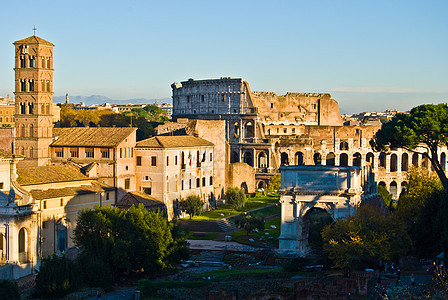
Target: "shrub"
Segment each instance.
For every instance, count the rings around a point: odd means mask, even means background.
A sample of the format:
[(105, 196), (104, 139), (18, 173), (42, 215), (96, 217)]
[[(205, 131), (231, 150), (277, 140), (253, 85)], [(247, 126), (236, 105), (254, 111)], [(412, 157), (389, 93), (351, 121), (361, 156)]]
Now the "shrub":
[(76, 264), (64, 256), (59, 257), (55, 255), (52, 256), (44, 259), (43, 258), (40, 269), (36, 279), (36, 294), (41, 297), (63, 297), (69, 293), (74, 291), (80, 286), (80, 273)]
[(234, 209), (239, 209), (245, 206), (246, 198), (246, 196), (243, 190), (235, 187), (236, 188), (229, 187), (226, 192), (224, 196), (224, 197), (227, 201), (228, 204)]
[(308, 265), (309, 261), (305, 258), (301, 257), (297, 257), (286, 263), (283, 267), (284, 270), (288, 272), (292, 272), (303, 271), (305, 266)]
[(16, 282), (15, 281), (1, 280), (0, 283), (0, 299), (4, 299), (19, 300), (20, 298), (20, 294), (19, 289)]
[(203, 203), (199, 196), (197, 195), (190, 195), (184, 200), (180, 201), (180, 207), (183, 212), (185, 212), (190, 215), (191, 220), (193, 216), (201, 214), (203, 209)]

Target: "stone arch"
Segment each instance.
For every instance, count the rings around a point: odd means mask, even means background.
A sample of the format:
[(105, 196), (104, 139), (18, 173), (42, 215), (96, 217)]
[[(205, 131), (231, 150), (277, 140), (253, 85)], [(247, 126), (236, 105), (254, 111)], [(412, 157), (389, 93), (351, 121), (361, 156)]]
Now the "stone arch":
[(344, 141), (341, 141), (340, 144), (340, 150), (349, 150), (348, 142)]
[(348, 166), (348, 157), (347, 153), (341, 153), (340, 156), (340, 161), (339, 165), (342, 166)]
[(267, 185), (265, 181), (264, 180), (260, 180), (257, 184), (257, 188), (259, 189), (263, 189), (262, 188), (264, 189), (267, 188)]
[(401, 184), (401, 193), (399, 194), (403, 194), (407, 192), (408, 190), (408, 185), (407, 181), (403, 181)]
[(286, 152), (282, 152), (280, 157), (281, 165), (289, 165), (289, 157), (287, 153)]
[(427, 169), (430, 167), (430, 163), (428, 157), (425, 155), (423, 155), (422, 160), (421, 167)]
[(251, 166), (252, 168), (253, 166), (253, 157), (251, 152), (250, 151), (246, 151), (245, 153), (244, 151), (243, 158), (243, 162)]
[(21, 127), (21, 137), (26, 137), (26, 128), (24, 124), (22, 124)]
[(239, 137), (240, 135), (239, 128), (239, 124), (240, 123), (236, 122), (233, 124), (234, 134), (235, 137)]
[(254, 136), (254, 123), (253, 125), (252, 121), (250, 121), (246, 123), (245, 124), (244, 128), (245, 132), (245, 138), (253, 138)]
[(234, 163), (239, 162), (239, 155), (236, 151), (232, 151), (231, 159), (231, 163)]
[(326, 165), (329, 166), (335, 166), (335, 154), (332, 152), (331, 152), (327, 154), (326, 159)]
[(27, 263), (28, 261), (28, 247), (29, 242), (28, 231), (26, 228), (22, 227), (19, 231), (18, 236), (18, 251), (19, 263)]
[(321, 165), (322, 163), (322, 157), (320, 153), (319, 152), (315, 152), (317, 153), (314, 153), (313, 157), (314, 165)]
[(244, 192), (246, 195), (248, 192), (248, 187), (246, 182), (242, 182), (240, 187)]
[(258, 168), (267, 168), (268, 166), (268, 162), (266, 153), (263, 151), (258, 154)]
[(380, 181), (378, 184), (378, 185), (383, 187), (387, 189), (386, 183), (384, 181)]
[(370, 163), (373, 167), (374, 159), (374, 154), (372, 152), (368, 152), (366, 155), (366, 162)]
[(412, 164), (414, 167), (418, 167), (419, 156), (418, 153), (413, 153), (412, 158)]
[(389, 191), (393, 198), (396, 198), (397, 196), (398, 190), (398, 186), (396, 181), (392, 181), (390, 184), (390, 188)]
[(441, 155), (440, 161), (442, 169), (445, 171), (446, 167), (446, 156), (445, 152), (442, 152)]
[(301, 152), (299, 151), (295, 153), (295, 165), (303, 165), (305, 164), (304, 159), (304, 154)]
[(359, 167), (361, 166), (361, 162), (362, 158), (360, 153), (359, 152), (355, 152), (357, 153), (354, 153), (353, 158), (353, 166), (359, 166)]
[(383, 152), (381, 152), (378, 159), (379, 159), (379, 163), (378, 166), (384, 168), (386, 167), (386, 154)]
[(316, 242), (321, 239), (320, 233), (324, 226), (332, 223), (333, 219), (328, 209), (318, 206), (313, 206), (306, 210), (302, 215), (302, 239), (305, 243), (306, 247), (313, 248), (317, 246)]
[(391, 153), (390, 160), (390, 172), (396, 172), (398, 169), (398, 159), (397, 154), (393, 153), (392, 155)]
[(30, 146), (29, 149), (29, 157), (32, 158), (34, 157), (34, 150), (32, 146)]
[(401, 164), (401, 171), (408, 171), (409, 167), (408, 163), (409, 161), (409, 155), (407, 153), (403, 153), (402, 155)]

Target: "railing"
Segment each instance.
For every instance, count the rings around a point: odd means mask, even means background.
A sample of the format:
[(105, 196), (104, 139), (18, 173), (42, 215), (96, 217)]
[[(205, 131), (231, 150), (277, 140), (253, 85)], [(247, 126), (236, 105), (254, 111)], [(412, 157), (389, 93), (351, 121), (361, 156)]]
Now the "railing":
[(28, 252), (19, 252), (19, 262), (22, 263), (28, 263), (29, 261), (28, 256)]
[(254, 107), (244, 107), (241, 109), (241, 113), (244, 114), (257, 114), (258, 112), (258, 108)]

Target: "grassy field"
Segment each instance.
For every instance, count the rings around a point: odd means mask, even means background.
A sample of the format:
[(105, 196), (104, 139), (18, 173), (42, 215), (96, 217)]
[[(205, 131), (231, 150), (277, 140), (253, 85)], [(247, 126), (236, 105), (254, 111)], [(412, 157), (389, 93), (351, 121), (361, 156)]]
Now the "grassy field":
[(186, 238), (188, 239), (195, 240), (212, 240), (216, 239), (219, 235), (219, 233), (211, 232), (205, 233), (205, 235), (203, 236), (194, 235), (194, 233), (193, 232), (189, 232), (186, 234)]
[[(205, 212), (199, 216), (193, 217), (193, 220), (209, 220), (214, 221), (219, 220), (225, 217), (229, 217), (240, 213), (262, 208), (274, 204), (278, 204), (279, 198), (277, 193), (269, 195), (256, 197), (247, 199), (245, 207), (238, 210), (233, 209), (227, 204), (219, 206), (217, 209)], [(269, 211), (260, 213), (269, 213)], [(190, 219), (188, 217), (184, 219)]]
[[(279, 244), (278, 243), (278, 238), (280, 234), (280, 225), (281, 221), (280, 217), (273, 219), (265, 222), (265, 231), (253, 232), (246, 236), (246, 230), (240, 230), (232, 234), (232, 241), (235, 241), (244, 244), (252, 245), (260, 240), (260, 238), (264, 238), (260, 241), (266, 241), (275, 245)], [(270, 225), (274, 225), (277, 227), (275, 229), (271, 228)], [(248, 241), (251, 237), (255, 242)], [(272, 239), (268, 239), (268, 237), (273, 237)], [(269, 233), (268, 236), (264, 233)]]

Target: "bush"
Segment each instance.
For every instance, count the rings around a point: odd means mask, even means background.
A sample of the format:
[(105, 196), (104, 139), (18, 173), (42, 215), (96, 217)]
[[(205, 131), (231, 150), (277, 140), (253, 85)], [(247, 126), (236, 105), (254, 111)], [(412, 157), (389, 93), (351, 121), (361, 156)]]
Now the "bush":
[(224, 197), (227, 201), (228, 204), (234, 209), (239, 209), (245, 206), (246, 198), (246, 196), (243, 190), (235, 187), (236, 188), (229, 187), (226, 192), (224, 196)]
[(283, 267), (284, 270), (288, 272), (292, 272), (303, 271), (305, 266), (308, 265), (309, 261), (305, 258), (301, 257), (297, 257), (286, 263)]
[(19, 300), (20, 298), (20, 294), (19, 289), (16, 282), (15, 281), (1, 280), (0, 283), (0, 299), (4, 299)]
[(272, 176), (269, 181), (269, 186), (268, 184), (269, 189), (273, 191), (277, 191), (280, 187), (281, 183), (281, 175), (279, 174), (275, 174), (277, 175)]
[(80, 273), (76, 264), (64, 256), (59, 257), (55, 255), (52, 256), (44, 259), (43, 258), (39, 272), (36, 279), (36, 295), (42, 297), (63, 297), (69, 293), (75, 291), (80, 285)]
[(181, 282), (177, 281), (151, 281), (147, 279), (139, 280), (137, 288), (141, 291), (141, 295), (142, 299), (150, 298), (156, 296), (159, 291), (167, 289), (178, 288), (198, 288), (206, 286), (212, 283), (209, 281), (185, 281)]
[(259, 215), (254, 216), (245, 213), (237, 216), (233, 218), (234, 223), (240, 228), (246, 230), (247, 235), (254, 230), (257, 229), (264, 231), (265, 223), (263, 216)]
[(198, 195), (190, 195), (184, 200), (180, 201), (180, 207), (183, 212), (185, 212), (190, 215), (190, 219), (196, 215), (200, 215), (202, 213), (203, 207), (203, 203), (201, 199)]

